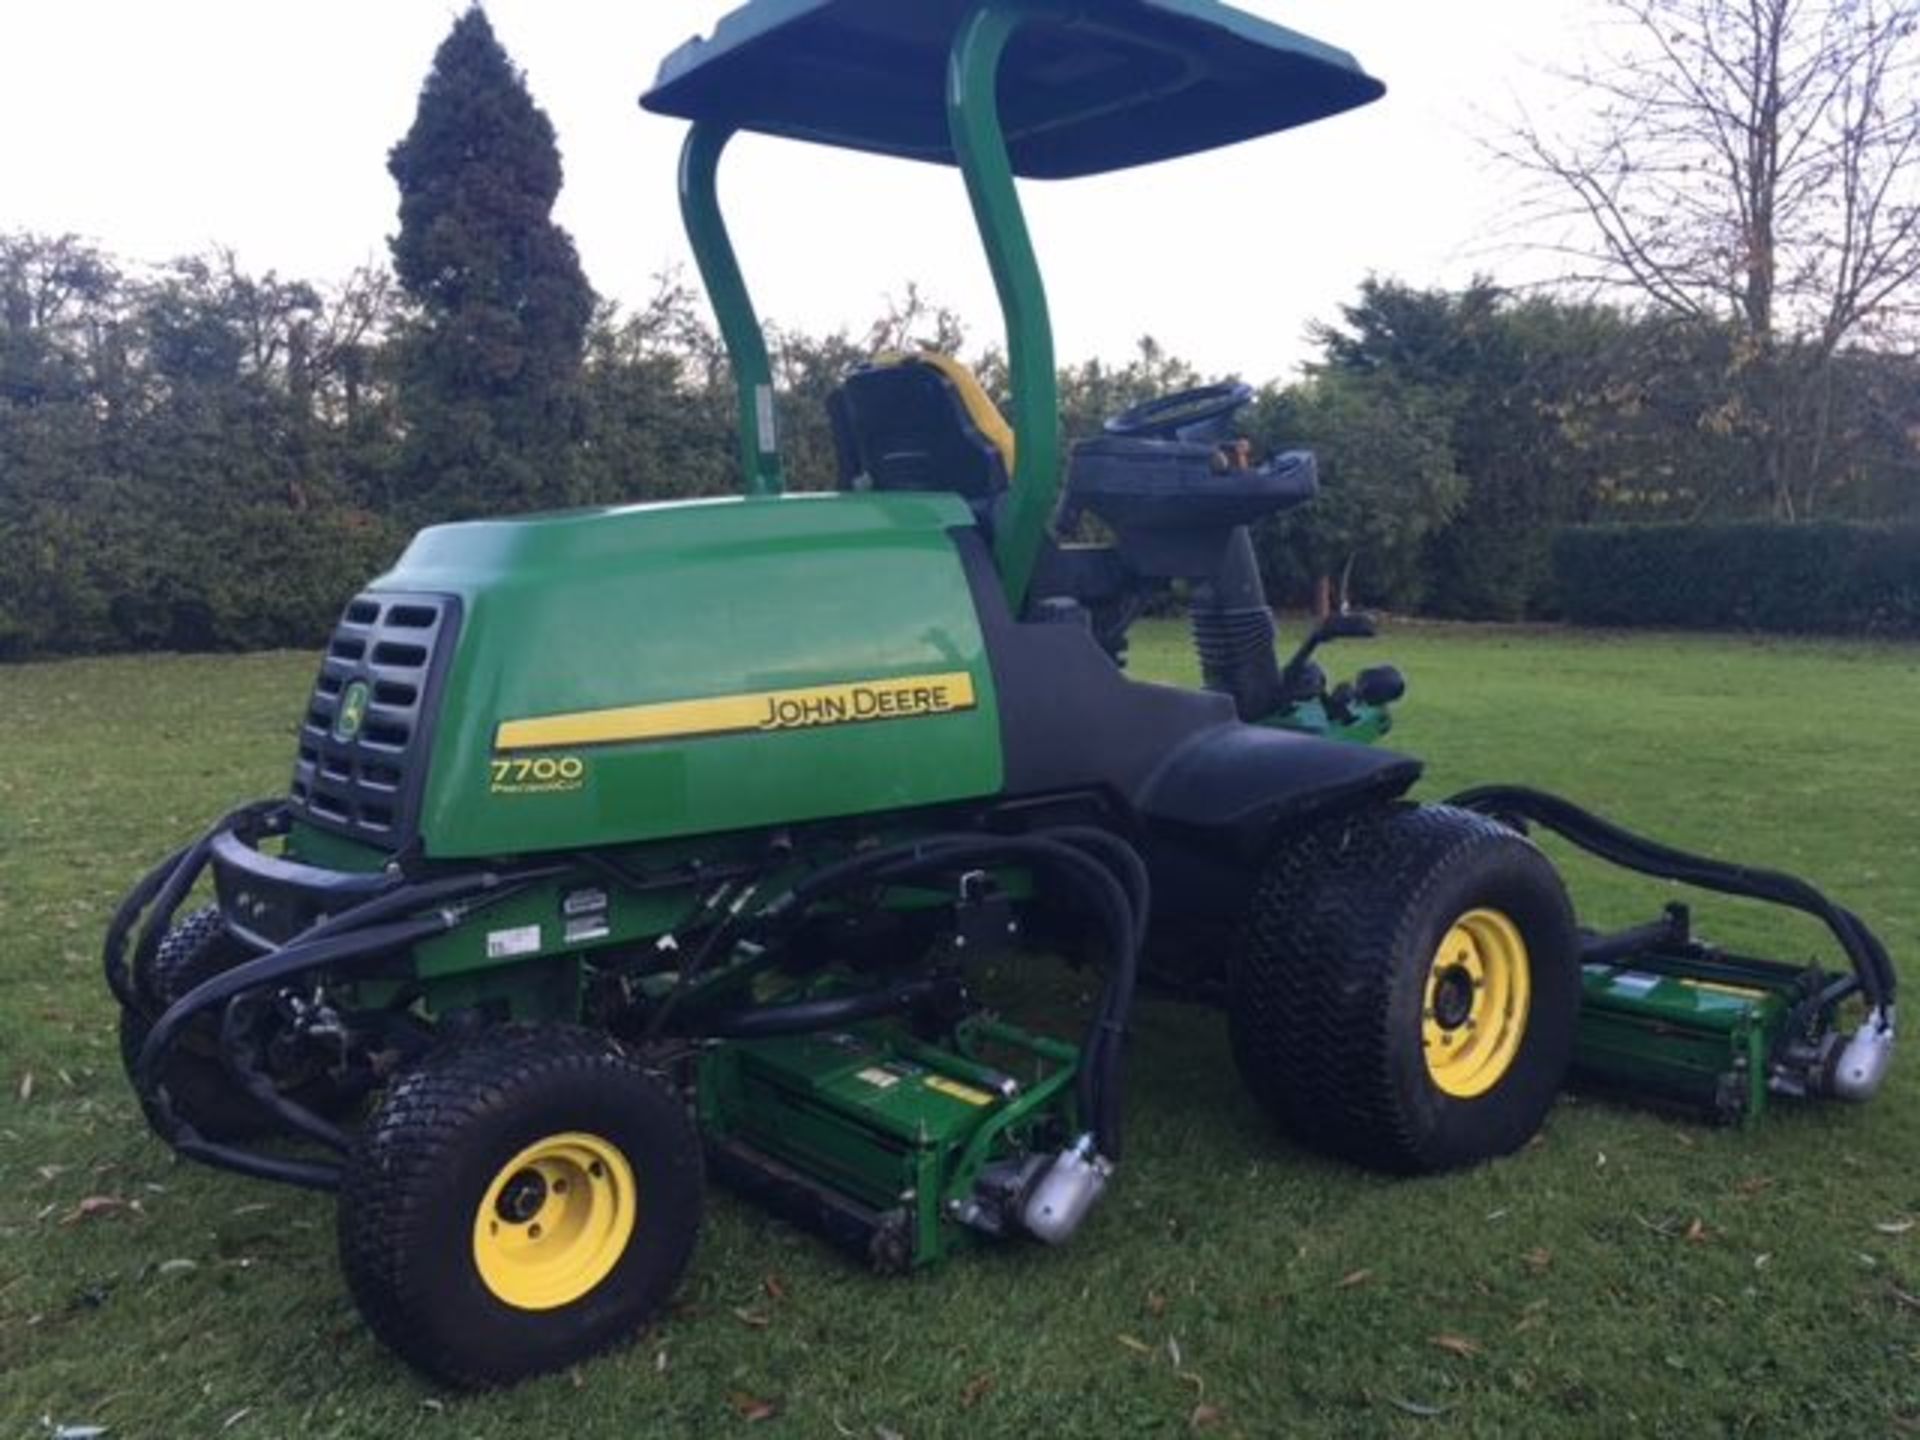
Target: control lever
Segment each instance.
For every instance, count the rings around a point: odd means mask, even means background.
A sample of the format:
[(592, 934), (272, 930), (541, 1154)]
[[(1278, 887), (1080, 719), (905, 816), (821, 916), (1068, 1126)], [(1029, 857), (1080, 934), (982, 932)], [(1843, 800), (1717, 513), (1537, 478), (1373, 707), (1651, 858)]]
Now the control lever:
[(1338, 612), (1323, 619), (1308, 634), (1281, 671), (1281, 694), (1289, 701), (1319, 698), (1325, 687), (1325, 675), (1312, 660), (1313, 653), (1323, 644), (1334, 639), (1368, 639), (1377, 636), (1377, 626), (1372, 617), (1360, 612)]

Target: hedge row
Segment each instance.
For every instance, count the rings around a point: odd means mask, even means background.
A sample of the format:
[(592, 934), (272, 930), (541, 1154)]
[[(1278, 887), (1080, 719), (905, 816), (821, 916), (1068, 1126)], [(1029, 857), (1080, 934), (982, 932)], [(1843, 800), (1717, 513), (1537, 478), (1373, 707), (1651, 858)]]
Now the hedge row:
[(1837, 523), (1739, 523), (1570, 527), (1556, 534), (1552, 555), (1556, 600), (1564, 619), (1580, 624), (1920, 636), (1920, 526)]
[(401, 546), (393, 525), (363, 512), (317, 509), (297, 514), (280, 505), (237, 506), (222, 516), (183, 517), (130, 506), (47, 509), (17, 526), (0, 510), (0, 660), (133, 650), (252, 650), (276, 647), (312, 648), (322, 641), (355, 591), (389, 565)]

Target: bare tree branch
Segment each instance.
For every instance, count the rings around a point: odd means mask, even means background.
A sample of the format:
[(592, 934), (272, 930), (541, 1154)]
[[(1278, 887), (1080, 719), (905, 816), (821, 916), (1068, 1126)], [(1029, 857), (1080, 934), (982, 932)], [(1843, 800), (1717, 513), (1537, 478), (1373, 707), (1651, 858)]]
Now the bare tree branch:
[(1565, 77), (1584, 103), (1584, 118), (1565, 133), (1550, 133), (1522, 114), (1496, 152), (1536, 185), (1524, 218), (1541, 233), (1536, 247), (1581, 261), (1569, 283), (1607, 285), (1681, 318), (1731, 326), (1741, 338), (1739, 352), (1767, 382), (1768, 400), (1745, 411), (1781, 515), (1810, 510), (1821, 476), (1791, 481), (1789, 454), (1817, 470), (1827, 457), (1820, 400), (1834, 355), (1862, 337), (1912, 323), (1911, 287), (1920, 284), (1920, 0), (1595, 0), (1608, 26), (1586, 67)]

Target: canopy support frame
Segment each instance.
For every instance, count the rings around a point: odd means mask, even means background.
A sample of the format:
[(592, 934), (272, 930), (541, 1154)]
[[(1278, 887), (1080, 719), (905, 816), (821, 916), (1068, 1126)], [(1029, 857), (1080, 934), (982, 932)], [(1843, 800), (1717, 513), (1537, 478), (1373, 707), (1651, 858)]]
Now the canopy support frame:
[[(1016, 450), (1011, 499), (996, 529), (993, 550), (1010, 609), (1020, 615), (1056, 508), (1060, 479), (1058, 388), (1046, 292), (1017, 190), (999, 111), (997, 88), (1000, 62), (1017, 29), (1037, 15), (1062, 13), (1057, 0), (979, 0), (959, 26), (948, 57), (946, 107), (949, 132), (996, 288), (1006, 332)], [(727, 349), (737, 392), (743, 491), (749, 496), (778, 496), (784, 489), (768, 349), (722, 215), (717, 194), (717, 163), (734, 129), (718, 122), (695, 121), (680, 155), (679, 192), (683, 222)]]

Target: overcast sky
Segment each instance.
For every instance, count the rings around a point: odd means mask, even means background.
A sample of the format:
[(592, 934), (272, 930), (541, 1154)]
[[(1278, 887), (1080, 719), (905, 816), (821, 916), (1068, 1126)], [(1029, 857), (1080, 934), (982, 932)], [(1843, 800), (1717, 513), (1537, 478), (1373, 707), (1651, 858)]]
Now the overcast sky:
[[(1299, 361), (1308, 320), (1330, 316), (1369, 270), (1424, 283), (1459, 283), (1477, 269), (1524, 274), (1527, 262), (1510, 255), (1512, 186), (1477, 143), (1517, 103), (1548, 110), (1559, 92), (1545, 69), (1573, 62), (1587, 0), (1240, 0), (1244, 7), (1350, 50), (1390, 87), (1387, 98), (1360, 112), (1216, 153), (1092, 180), (1024, 185), (1064, 359), (1124, 355), (1145, 332), (1202, 367), (1266, 379)], [(152, 261), (224, 242), (251, 267), (326, 281), (383, 252), (396, 209), (384, 156), (409, 123), (432, 52), (460, 7), (445, 0), (0, 0), (0, 228), (81, 232), (127, 258)], [(998, 317), (955, 172), (747, 136), (730, 149), (721, 184), (747, 275), (763, 316), (815, 330), (862, 325), (913, 277), (987, 339)], [(595, 288), (626, 303), (643, 300), (662, 269), (691, 266), (674, 207), (674, 170), (682, 126), (636, 108), (660, 56), (732, 7), (726, 0), (488, 0), (487, 13), (557, 128), (567, 173), (557, 217), (575, 236)]]

